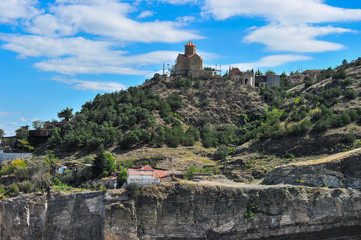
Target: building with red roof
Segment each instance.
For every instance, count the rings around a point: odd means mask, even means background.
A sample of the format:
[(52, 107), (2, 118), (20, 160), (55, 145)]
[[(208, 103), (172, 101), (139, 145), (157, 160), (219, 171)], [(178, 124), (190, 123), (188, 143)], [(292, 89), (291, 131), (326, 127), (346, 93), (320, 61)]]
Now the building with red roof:
[(150, 165), (145, 165), (147, 166), (144, 166), (139, 169), (128, 169), (127, 176), (127, 185), (131, 183), (136, 183), (140, 185), (149, 185), (156, 184), (156, 185), (160, 184), (163, 179), (170, 177), (174, 177), (175, 173), (172, 171), (160, 170), (152, 168)]

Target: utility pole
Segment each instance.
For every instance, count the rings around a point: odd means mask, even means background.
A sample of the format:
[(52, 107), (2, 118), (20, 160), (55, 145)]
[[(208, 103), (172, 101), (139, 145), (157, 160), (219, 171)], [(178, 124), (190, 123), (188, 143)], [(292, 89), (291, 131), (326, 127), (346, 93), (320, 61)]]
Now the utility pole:
[(165, 63), (163, 61), (163, 77), (165, 74)]

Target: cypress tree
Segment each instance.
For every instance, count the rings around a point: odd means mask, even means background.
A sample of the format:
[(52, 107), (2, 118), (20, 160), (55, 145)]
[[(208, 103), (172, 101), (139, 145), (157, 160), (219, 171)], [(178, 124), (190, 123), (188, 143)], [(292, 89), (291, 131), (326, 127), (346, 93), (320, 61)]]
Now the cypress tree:
[(103, 144), (101, 144), (98, 149), (96, 156), (94, 159), (92, 169), (92, 173), (94, 178), (96, 178), (103, 174), (106, 168), (106, 157)]

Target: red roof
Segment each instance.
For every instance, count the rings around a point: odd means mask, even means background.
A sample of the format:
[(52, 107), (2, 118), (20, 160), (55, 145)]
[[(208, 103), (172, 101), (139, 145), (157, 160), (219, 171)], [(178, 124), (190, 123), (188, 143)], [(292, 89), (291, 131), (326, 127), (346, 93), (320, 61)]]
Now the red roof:
[(189, 42), (184, 46), (190, 46), (195, 47), (195, 46), (191, 41)]
[(140, 170), (147, 171), (153, 171), (154, 169), (149, 165), (145, 165), (147, 166), (142, 166), (144, 167), (140, 168)]
[(150, 176), (152, 175), (154, 179), (166, 177), (166, 176), (170, 174), (167, 174), (167, 171), (163, 170), (157, 170), (153, 169), (150, 165), (147, 165), (139, 169), (128, 169), (128, 174), (131, 175), (137, 175)]

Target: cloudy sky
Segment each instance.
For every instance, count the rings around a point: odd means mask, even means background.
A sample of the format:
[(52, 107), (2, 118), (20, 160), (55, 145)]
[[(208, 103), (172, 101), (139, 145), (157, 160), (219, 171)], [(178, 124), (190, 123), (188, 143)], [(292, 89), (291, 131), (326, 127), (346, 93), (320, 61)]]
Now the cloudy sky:
[(279, 73), (299, 70), (328, 68), (338, 66), (343, 59), (350, 61), (361, 57), (360, 33), (361, 29), (361, 2), (357, 0), (251, 0), (137, 0), (131, 1), (107, 0), (0, 0), (0, 128), (5, 130), (7, 136), (14, 134), (14, 130), (37, 119), (46, 120), (57, 119), (57, 112), (66, 107), (71, 107), (78, 111), (85, 102), (91, 100), (96, 94), (118, 90), (141, 84), (156, 72), (161, 70), (163, 62), (172, 65), (178, 53), (183, 51), (185, 43), (191, 40), (197, 45), (197, 50), (204, 60), (204, 65), (222, 68), (224, 74), (228, 66), (237, 66), (244, 70), (255, 68), (264, 71), (271, 69)]

